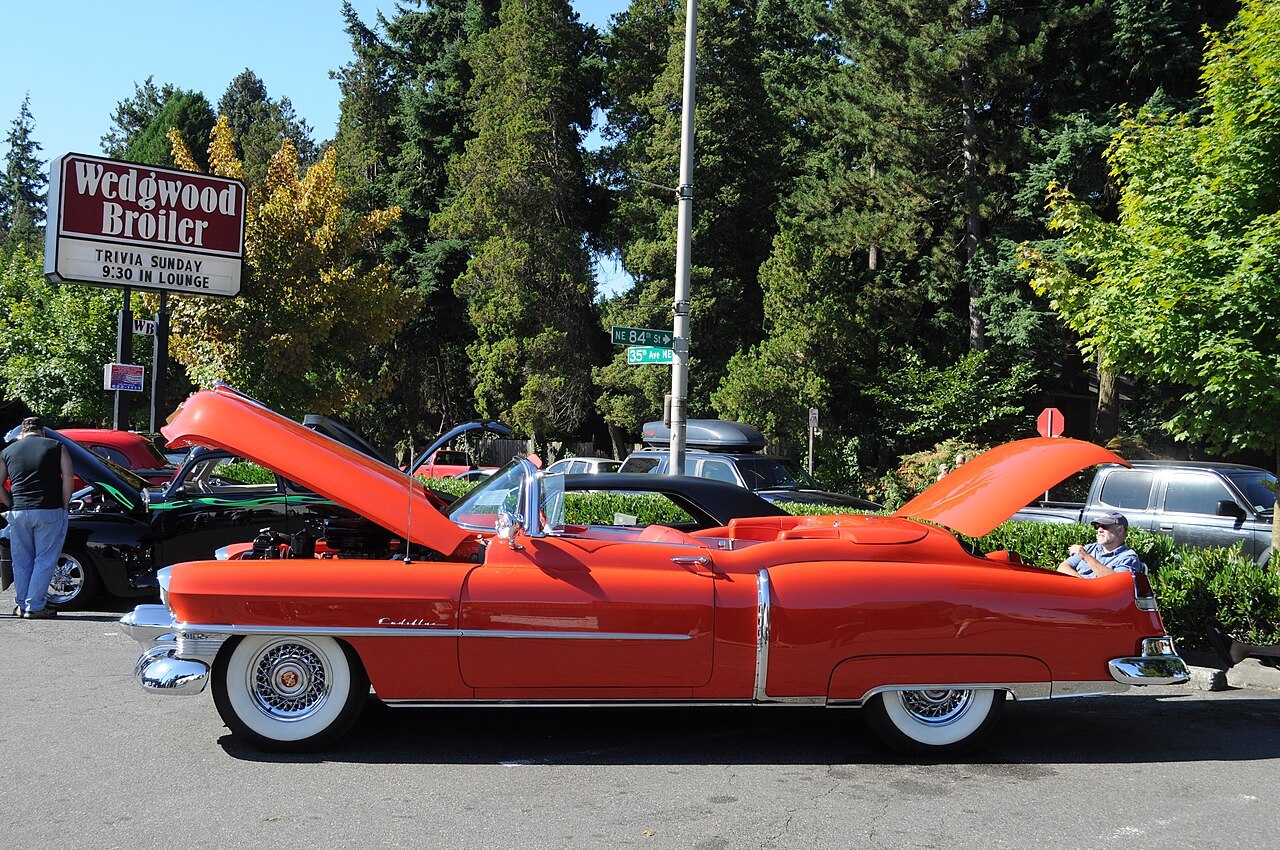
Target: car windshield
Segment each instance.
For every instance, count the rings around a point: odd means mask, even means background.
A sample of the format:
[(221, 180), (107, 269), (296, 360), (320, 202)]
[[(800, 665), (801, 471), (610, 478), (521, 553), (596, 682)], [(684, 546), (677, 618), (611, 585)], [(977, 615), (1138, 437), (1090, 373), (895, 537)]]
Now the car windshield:
[(749, 458), (739, 457), (736, 464), (750, 490), (781, 489), (819, 489), (819, 485), (795, 462), (788, 459), (772, 457), (755, 457)]
[(1255, 472), (1226, 472), (1226, 477), (1232, 481), (1259, 513), (1274, 510), (1276, 477), (1268, 472), (1259, 471)]

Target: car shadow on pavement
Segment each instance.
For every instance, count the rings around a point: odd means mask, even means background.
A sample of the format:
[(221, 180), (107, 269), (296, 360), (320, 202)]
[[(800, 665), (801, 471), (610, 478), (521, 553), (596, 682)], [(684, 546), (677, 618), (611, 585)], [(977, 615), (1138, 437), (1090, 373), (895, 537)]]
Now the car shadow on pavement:
[[(391, 708), (372, 699), (353, 730), (330, 749), (310, 754), (262, 754), (229, 734), (218, 740), (228, 755), (238, 759), (263, 762), (517, 765), (870, 764), (927, 764), (941, 760), (904, 757), (888, 749), (872, 734), (858, 710), (785, 707), (699, 708)], [(990, 738), (974, 752), (940, 761), (978, 765), (1023, 765), (1150, 763), (1173, 761), (1251, 761), (1280, 758), (1280, 700), (1241, 693), (1111, 697), (1009, 704)]]

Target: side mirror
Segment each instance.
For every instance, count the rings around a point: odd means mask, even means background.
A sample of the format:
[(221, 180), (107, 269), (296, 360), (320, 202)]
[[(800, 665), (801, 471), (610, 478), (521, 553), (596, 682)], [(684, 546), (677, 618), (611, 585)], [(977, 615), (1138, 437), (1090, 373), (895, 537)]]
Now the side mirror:
[(516, 532), (522, 526), (517, 518), (510, 511), (502, 510), (498, 514), (495, 524), (496, 536), (507, 544), (510, 548), (518, 550), (524, 547), (515, 541)]
[(1233, 500), (1221, 500), (1217, 502), (1216, 515), (1224, 517), (1231, 517), (1238, 521), (1245, 519), (1245, 512), (1243, 508)]

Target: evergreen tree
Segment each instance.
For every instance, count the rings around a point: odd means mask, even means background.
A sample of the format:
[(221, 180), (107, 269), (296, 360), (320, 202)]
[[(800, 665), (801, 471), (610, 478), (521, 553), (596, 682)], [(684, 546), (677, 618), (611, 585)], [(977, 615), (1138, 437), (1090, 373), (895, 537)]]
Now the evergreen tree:
[(111, 129), (101, 138), (102, 150), (107, 157), (124, 160), (126, 150), (132, 141), (150, 126), (165, 104), (179, 89), (168, 83), (156, 88), (153, 76), (148, 76), (142, 84), (136, 84), (133, 97), (118, 102), (112, 117)]
[(215, 122), (212, 108), (203, 94), (192, 91), (173, 91), (147, 127), (130, 138), (123, 153), (123, 158), (129, 161), (172, 168), (176, 166), (168, 135), (175, 128), (183, 138), (192, 140), (192, 153), (201, 170), (208, 169), (208, 145)]
[[(689, 415), (710, 415), (710, 396), (725, 374), (730, 358), (761, 338), (763, 313), (759, 271), (777, 230), (778, 199), (790, 188), (798, 162), (794, 152), (808, 131), (785, 108), (788, 92), (822, 63), (827, 47), (811, 38), (813, 4), (709, 0), (699, 5), (691, 299)], [(600, 156), (604, 177), (618, 187), (615, 208), (606, 235), (606, 248), (617, 253), (637, 285), (605, 307), (608, 322), (633, 326), (670, 327), (674, 289), (677, 207), (670, 189), (678, 182), (684, 46), (684, 4), (666, 0), (637, 0), (616, 22), (607, 45), (607, 147)], [(597, 404), (609, 425), (635, 433), (642, 422), (655, 417), (670, 386), (669, 370), (627, 367), (623, 351), (594, 376), (601, 389)]]
[(288, 97), (275, 101), (269, 96), (264, 82), (251, 70), (247, 68), (232, 80), (217, 106), (218, 115), (227, 115), (236, 140), (238, 158), (244, 163), (246, 178), (257, 183), (265, 176), (269, 162), (285, 140), (289, 141), (304, 167), (316, 162), (319, 151), (312, 136), (312, 129), (305, 120), (298, 119)]
[(25, 98), (6, 138), (7, 146), (3, 178), (0, 182), (0, 237), (6, 247), (25, 245), (37, 251), (42, 247), (46, 202), (47, 175), (45, 162), (40, 158), (41, 146), (33, 137), (34, 123), (28, 94)]
[(404, 211), (386, 238), (378, 243), (376, 259), (390, 265), (394, 281), (413, 296), (419, 306), (394, 341), (369, 350), (369, 373), (385, 375), (395, 389), (374, 409), (359, 411), (361, 427), (385, 441), (419, 443), (474, 415), (475, 404), (471, 397), (466, 348), (475, 338), (464, 304), (453, 291), (453, 282), (465, 268), (469, 257), (463, 242), (431, 235), (428, 221), (439, 209), (447, 187), (446, 165), (472, 134), (465, 100), (472, 76), (462, 48), (497, 22), (495, 0), (446, 0), (434, 3), (415, 3), (417, 9), (401, 5), (390, 20), (378, 16), (378, 31), (362, 23), (348, 3), (343, 10), (356, 59), (336, 74), (343, 95), (338, 132), (333, 144), (338, 156), (338, 174), (356, 211), (394, 204)]
[(601, 335), (591, 307), (592, 281), (584, 241), (582, 135), (590, 125), (597, 81), (587, 62), (594, 31), (582, 25), (565, 0), (508, 0), (499, 13), (499, 24), (471, 43), (465, 53), (475, 74), (471, 89), (471, 123), (476, 135), (449, 164), (450, 200), (433, 219), (433, 230), (443, 237), (466, 240), (472, 256), (455, 288), (465, 300), (478, 338), (468, 349), (479, 412), (504, 418), (539, 441), (568, 434), (582, 423), (591, 410), (590, 366)]

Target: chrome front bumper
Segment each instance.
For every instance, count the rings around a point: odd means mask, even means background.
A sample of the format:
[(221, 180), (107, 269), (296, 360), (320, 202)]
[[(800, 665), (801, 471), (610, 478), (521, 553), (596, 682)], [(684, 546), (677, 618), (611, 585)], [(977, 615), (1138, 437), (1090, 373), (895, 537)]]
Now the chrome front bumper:
[(1175, 685), (1189, 682), (1190, 676), (1187, 665), (1175, 652), (1172, 639), (1165, 636), (1158, 638), (1149, 638), (1142, 640), (1142, 656), (1112, 659), (1108, 664), (1109, 673), (1116, 682), (1127, 685)]
[(226, 635), (186, 635), (166, 605), (139, 605), (119, 620), (122, 629), (143, 646), (143, 653), (135, 664), (134, 678), (143, 689), (153, 693), (176, 695), (192, 695), (201, 693), (208, 684), (212, 662)]

